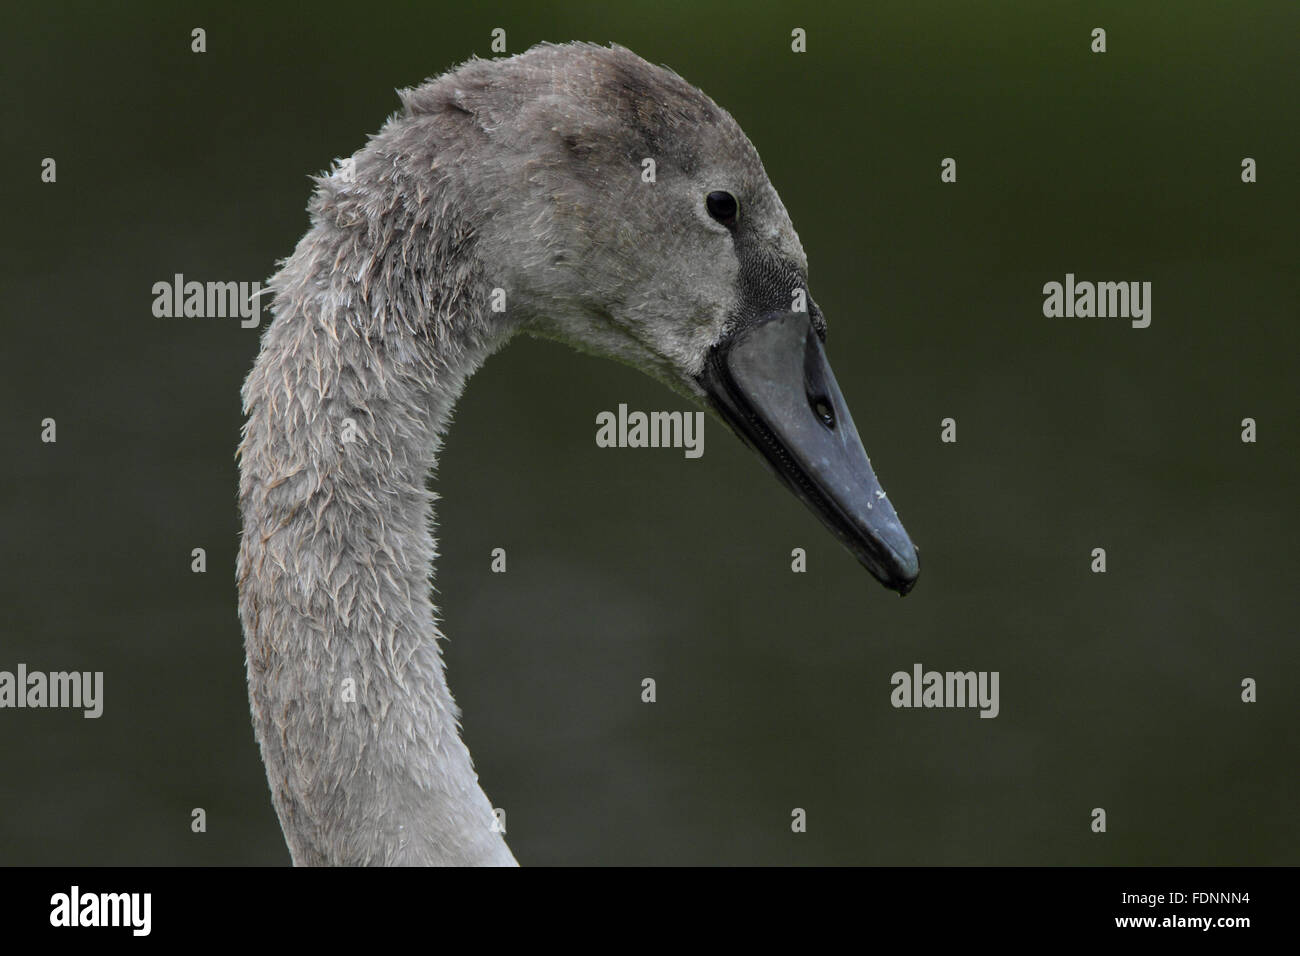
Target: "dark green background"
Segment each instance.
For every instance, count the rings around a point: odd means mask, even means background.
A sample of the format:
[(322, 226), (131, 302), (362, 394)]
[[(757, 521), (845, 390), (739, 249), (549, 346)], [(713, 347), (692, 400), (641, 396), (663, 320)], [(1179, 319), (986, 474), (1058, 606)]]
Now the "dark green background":
[[(486, 792), (508, 814), (509, 842), (522, 863), (1297, 863), (1297, 402), (1296, 3), (907, 3), (774, 8), (749, 3), (505, 5), (314, 3), (298, 7), (30, 5), (5, 12), (3, 335), (1, 668), (104, 670), (106, 712), (97, 722), (68, 711), (0, 711), (0, 863), (287, 863), (249, 722), (234, 582), (238, 392), (259, 340), (233, 320), (154, 319), (151, 285), (180, 271), (190, 279), (265, 280), (305, 228), (308, 176), (358, 148), (398, 105), (393, 92), (488, 50), (490, 29), (504, 26), (512, 53), (544, 40), (616, 41), (683, 74), (734, 114), (758, 148), (808, 250), (812, 289), (830, 322), (829, 352), (875, 465), (923, 556), (921, 583), (906, 601), (888, 594), (712, 419), (701, 461), (670, 451), (596, 449), (594, 413), (605, 408), (682, 408), (681, 400), (630, 369), (522, 338), (488, 363), (465, 395), (441, 462), (439, 588), (449, 673)], [(920, 661), (928, 668), (1000, 670), (1002, 715), (891, 709), (889, 675)], [(1153, 281), (1153, 323), (1043, 318), (1041, 286), (1071, 271), (1083, 279)], [(509, 549), (509, 574), (487, 573), (495, 546)], [(790, 574), (789, 550), (807, 548), (810, 573)], [(1258, 445), (1238, 440), (1243, 416), (1259, 420)], [(791, 27), (808, 29), (809, 53), (789, 52)], [(658, 679), (658, 704), (639, 702), (641, 677)], [(1089, 552), (1106, 547), (1110, 573), (1090, 574)], [(959, 443), (940, 444), (939, 421), (957, 418)], [(208, 53), (189, 53), (191, 27), (207, 28)], [(1089, 52), (1092, 27), (1108, 29), (1109, 53)], [(58, 444), (38, 442), (43, 417), (58, 419)], [(1259, 703), (1240, 703), (1242, 677), (1259, 680)], [(1259, 161), (1259, 184), (1240, 183), (1243, 156)], [(58, 159), (58, 184), (38, 181), (44, 156)], [(939, 183), (944, 156), (958, 159), (958, 184)], [(208, 573), (189, 572), (191, 548), (207, 548)], [(190, 833), (190, 808), (207, 809), (208, 833)], [(808, 833), (789, 832), (794, 806), (808, 810)], [(1110, 814), (1105, 836), (1088, 830), (1096, 806)]]

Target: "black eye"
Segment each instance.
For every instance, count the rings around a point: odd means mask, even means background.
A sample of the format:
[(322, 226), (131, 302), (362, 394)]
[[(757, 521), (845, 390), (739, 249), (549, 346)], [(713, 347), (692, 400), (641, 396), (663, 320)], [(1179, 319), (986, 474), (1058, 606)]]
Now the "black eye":
[(706, 198), (706, 207), (711, 217), (724, 225), (731, 227), (735, 225), (738, 212), (738, 205), (734, 195), (724, 191), (715, 191), (708, 194)]

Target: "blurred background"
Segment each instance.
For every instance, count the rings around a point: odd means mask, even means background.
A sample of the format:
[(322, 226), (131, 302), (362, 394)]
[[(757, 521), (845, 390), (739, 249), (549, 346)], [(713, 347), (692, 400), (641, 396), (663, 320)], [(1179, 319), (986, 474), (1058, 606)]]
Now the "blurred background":
[[(633, 370), (525, 338), (493, 358), (467, 390), (440, 462), (438, 587), (449, 677), (486, 793), (507, 812), (510, 845), (523, 864), (1297, 864), (1297, 426), (1297, 6), (1292, 2), (1193, 2), (1141, 10), (1128, 3), (851, 3), (782, 7), (699, 0), (685, 4), (306, 4), (45, 4), (8, 10), (0, 50), (5, 67), (3, 300), (0, 669), (103, 670), (105, 712), (0, 710), (0, 864), (288, 864), (250, 724), (234, 580), (239, 392), (260, 336), (231, 319), (155, 319), (151, 285), (172, 279), (265, 281), (305, 229), (310, 175), (358, 149), (398, 106), (394, 92), (489, 50), (491, 29), (504, 27), (512, 54), (543, 40), (615, 41), (679, 72), (732, 112), (758, 148), (808, 251), (812, 292), (830, 320), (829, 353), (877, 471), (922, 554), (922, 579), (905, 601), (882, 589), (716, 420), (699, 461), (670, 450), (599, 450), (593, 441), (598, 410), (683, 408), (682, 400)], [(890, 675), (914, 665), (1001, 672), (1001, 714), (890, 708)], [(1153, 282), (1152, 323), (1043, 317), (1042, 285), (1077, 278)], [(493, 547), (508, 549), (509, 573), (488, 573)], [(809, 573), (790, 573), (791, 548), (807, 549)], [(1089, 572), (1092, 548), (1107, 549), (1108, 574)], [(1092, 807), (1107, 809), (1108, 833), (1090, 833)], [(39, 442), (43, 418), (58, 420), (58, 444)], [(1259, 703), (1240, 702), (1242, 678), (1258, 680)], [(942, 158), (958, 160), (958, 183), (940, 183)], [(1108, 53), (1090, 53), (1092, 28), (1106, 28)], [(1258, 160), (1258, 184), (1240, 182), (1245, 156)], [(1258, 444), (1240, 442), (1245, 416), (1258, 420)], [(944, 417), (957, 419), (958, 443), (939, 442)], [(42, 158), (57, 159), (57, 184), (40, 182)], [(658, 703), (639, 701), (645, 676), (658, 680)], [(808, 811), (808, 833), (790, 832), (793, 807)], [(790, 52), (792, 28), (807, 30), (808, 53)], [(193, 807), (207, 810), (208, 833), (190, 832)], [(207, 53), (190, 53), (192, 28), (207, 30)], [(207, 573), (190, 572), (194, 547), (207, 549)]]

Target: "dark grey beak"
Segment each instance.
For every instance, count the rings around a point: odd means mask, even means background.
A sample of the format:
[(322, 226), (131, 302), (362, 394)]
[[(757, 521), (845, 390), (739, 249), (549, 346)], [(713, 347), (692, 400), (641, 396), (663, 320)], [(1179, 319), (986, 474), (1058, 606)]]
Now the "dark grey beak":
[(760, 453), (779, 479), (808, 505), (851, 552), (883, 585), (905, 595), (913, 588), (919, 573), (918, 554), (876, 477), (822, 347), (806, 313), (787, 312), (768, 315), (734, 333), (712, 349), (700, 380), (717, 411), (745, 442)]

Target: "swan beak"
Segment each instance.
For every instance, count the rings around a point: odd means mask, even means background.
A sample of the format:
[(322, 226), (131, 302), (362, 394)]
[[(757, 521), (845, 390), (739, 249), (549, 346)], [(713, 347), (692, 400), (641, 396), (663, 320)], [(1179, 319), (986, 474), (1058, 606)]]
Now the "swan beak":
[(806, 313), (788, 312), (765, 316), (729, 335), (711, 349), (699, 381), (717, 412), (737, 434), (763, 457), (780, 480), (819, 516), (826, 526), (884, 586), (905, 595), (913, 588), (920, 570), (917, 552), (874, 473), (820, 341)]

